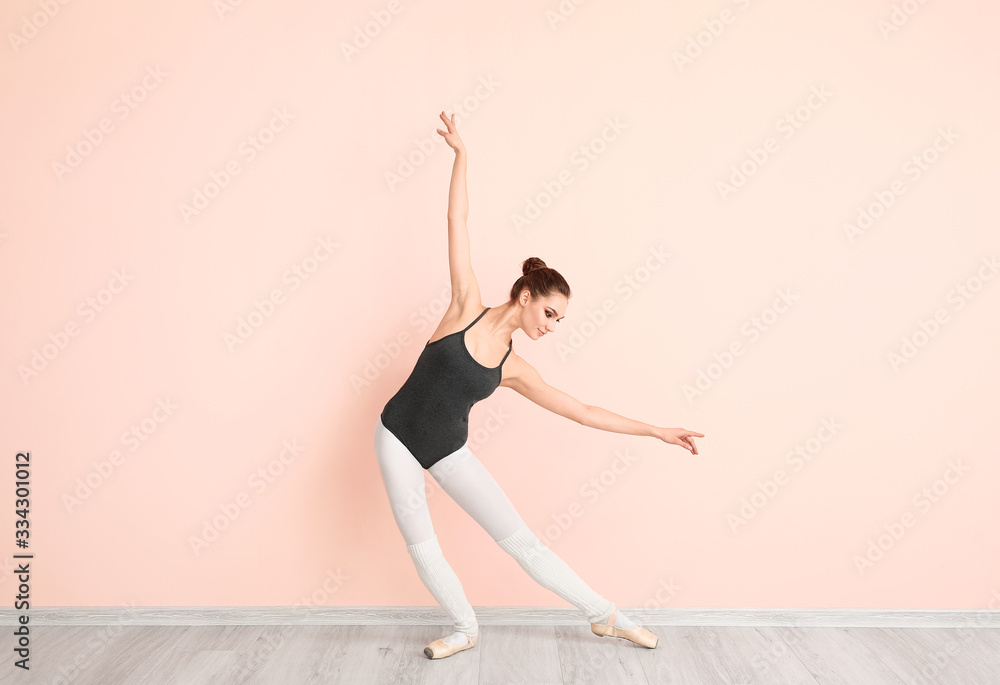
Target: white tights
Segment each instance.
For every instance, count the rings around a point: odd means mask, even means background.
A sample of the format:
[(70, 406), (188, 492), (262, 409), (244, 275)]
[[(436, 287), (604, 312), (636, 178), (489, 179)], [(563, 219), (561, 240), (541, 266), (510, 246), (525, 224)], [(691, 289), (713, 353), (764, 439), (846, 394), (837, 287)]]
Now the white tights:
[[(532, 578), (581, 610), (591, 623), (604, 622), (616, 608), (614, 604), (591, 589), (527, 527), (500, 486), (466, 444), (427, 469), (442, 489), (486, 531), (502, 549), (509, 553)], [(478, 623), (459, 580), (443, 555), (432, 524), (426, 499), (424, 469), (404, 445), (383, 425), (380, 416), (375, 427), (374, 444), (379, 466), (393, 514), (420, 577), (431, 593), (452, 618), (455, 632), (471, 636), (478, 634)]]

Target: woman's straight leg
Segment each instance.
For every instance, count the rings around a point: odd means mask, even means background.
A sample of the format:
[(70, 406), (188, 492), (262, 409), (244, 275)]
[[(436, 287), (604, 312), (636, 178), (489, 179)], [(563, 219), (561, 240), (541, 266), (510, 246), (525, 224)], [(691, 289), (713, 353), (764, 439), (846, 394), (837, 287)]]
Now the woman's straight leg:
[(431, 538), (435, 535), (426, 499), (424, 469), (403, 444), (384, 425), (379, 417), (377, 421), (374, 438), (376, 454), (382, 478), (396, 523), (407, 545), (415, 544)]
[(444, 557), (432, 524), (426, 499), (424, 469), (399, 439), (386, 428), (379, 417), (374, 434), (374, 446), (382, 478), (395, 519), (420, 578), (431, 593), (452, 619), (454, 631), (470, 636), (478, 635), (478, 623), (473, 609), (467, 599), (459, 579)]
[(616, 608), (614, 604), (593, 590), (528, 528), (500, 486), (467, 445), (431, 466), (429, 472), (452, 499), (487, 531), (498, 545), (513, 557), (533, 579), (579, 609), (591, 623), (604, 622)]

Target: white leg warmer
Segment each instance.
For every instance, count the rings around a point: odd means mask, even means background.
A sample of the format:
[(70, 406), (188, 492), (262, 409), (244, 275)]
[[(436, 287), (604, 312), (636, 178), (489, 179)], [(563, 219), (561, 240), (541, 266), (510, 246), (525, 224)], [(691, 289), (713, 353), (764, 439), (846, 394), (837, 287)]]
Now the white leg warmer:
[[(434, 597), (452, 618), (454, 630), (472, 636), (478, 634), (478, 623), (473, 609), (466, 597), (460, 581), (444, 557), (436, 533), (431, 539), (407, 547), (421, 579)], [(458, 641), (462, 645), (465, 641)]]
[(607, 619), (615, 608), (614, 604), (597, 593), (572, 571), (567, 564), (539, 540), (535, 534), (524, 524), (512, 535), (496, 541), (498, 545), (516, 559), (519, 564), (536, 582), (549, 589), (582, 611), (590, 622), (597, 623)]

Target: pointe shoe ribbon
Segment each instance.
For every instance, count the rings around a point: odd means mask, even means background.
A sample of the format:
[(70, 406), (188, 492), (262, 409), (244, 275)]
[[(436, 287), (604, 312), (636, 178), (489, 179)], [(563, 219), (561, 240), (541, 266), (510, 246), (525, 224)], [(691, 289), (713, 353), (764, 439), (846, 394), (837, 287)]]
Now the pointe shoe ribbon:
[(473, 647), (477, 643), (478, 635), (471, 637), (467, 643), (463, 645), (456, 645), (451, 643), (445, 642), (445, 638), (440, 638), (430, 643), (424, 648), (423, 653), (428, 657), (432, 659), (444, 658), (460, 651)]
[(658, 642), (658, 636), (657, 636), (641, 626), (633, 629), (625, 629), (614, 626), (615, 621), (618, 610), (616, 608), (612, 613), (608, 620), (607, 624), (597, 623), (591, 623), (592, 632), (600, 636), (612, 636), (626, 639), (641, 646), (649, 648), (655, 648)]

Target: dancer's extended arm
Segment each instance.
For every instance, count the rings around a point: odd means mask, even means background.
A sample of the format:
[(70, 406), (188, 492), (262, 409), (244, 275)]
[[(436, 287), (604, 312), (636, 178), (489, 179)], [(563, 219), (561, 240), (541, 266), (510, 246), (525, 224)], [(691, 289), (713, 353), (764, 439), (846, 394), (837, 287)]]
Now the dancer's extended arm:
[(518, 392), (541, 407), (586, 426), (617, 433), (655, 437), (665, 442), (683, 447), (695, 454), (699, 453), (692, 437), (704, 437), (703, 434), (680, 428), (670, 428), (658, 427), (617, 414), (601, 407), (585, 404), (574, 397), (550, 385), (542, 379), (538, 371), (519, 356), (511, 354), (508, 359), (502, 384)]

